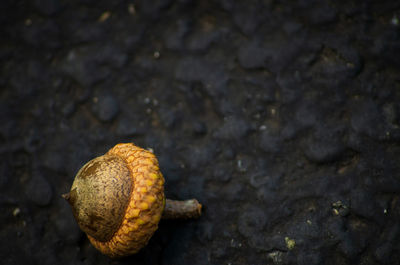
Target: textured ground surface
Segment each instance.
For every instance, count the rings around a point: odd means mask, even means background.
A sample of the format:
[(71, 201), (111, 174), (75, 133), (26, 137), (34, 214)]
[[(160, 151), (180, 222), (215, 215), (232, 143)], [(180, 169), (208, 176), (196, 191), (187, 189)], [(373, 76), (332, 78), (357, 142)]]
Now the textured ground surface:
[[(400, 252), (400, 2), (396, 1), (230, 1), (194, 1), (186, 0), (130, 1), (2, 0), (0, 4), (0, 100), (0, 258), (2, 264), (165, 264), (399, 264)], [(115, 262), (97, 252), (76, 225), (68, 205), (59, 195), (69, 190), (76, 171), (88, 160), (105, 152), (117, 142), (132, 142), (146, 148), (153, 148), (159, 159), (166, 181), (167, 196), (176, 199), (198, 198), (206, 207), (201, 220), (190, 222), (163, 222), (147, 247), (137, 255)]]

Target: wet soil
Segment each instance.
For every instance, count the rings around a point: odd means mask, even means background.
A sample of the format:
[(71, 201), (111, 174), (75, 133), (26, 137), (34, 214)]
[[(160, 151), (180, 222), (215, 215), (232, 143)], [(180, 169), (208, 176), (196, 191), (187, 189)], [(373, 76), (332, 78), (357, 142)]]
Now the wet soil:
[[(235, 1), (229, 0), (201, 1), (181, 0), (131, 1), (1, 0), (0, 5), (0, 200), (0, 259), (2, 264), (267, 264), (399, 264), (400, 256), (400, 31), (400, 1)], [(104, 153), (118, 142), (133, 142), (141, 147), (154, 149), (166, 180), (166, 195), (172, 199), (196, 198), (205, 206), (202, 218), (194, 221), (163, 221), (148, 245), (136, 255), (115, 262), (95, 250), (78, 227), (67, 204), (60, 195), (68, 191), (78, 169), (89, 160)]]

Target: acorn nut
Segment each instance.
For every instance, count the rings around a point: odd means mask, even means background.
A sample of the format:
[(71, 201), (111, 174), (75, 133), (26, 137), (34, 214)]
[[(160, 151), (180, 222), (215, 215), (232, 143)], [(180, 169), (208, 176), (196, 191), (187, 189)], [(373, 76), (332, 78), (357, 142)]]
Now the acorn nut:
[(127, 256), (135, 253), (145, 246), (157, 228), (161, 218), (167, 219), (184, 218), (198, 218), (201, 214), (201, 205), (196, 199), (181, 201), (166, 200), (164, 194), (164, 178), (159, 168), (158, 161), (154, 154), (131, 143), (121, 143), (110, 149), (107, 153), (88, 162), (80, 169), (76, 176), (69, 193), (62, 195), (70, 203), (73, 214), (80, 228), (86, 233), (89, 240), (99, 251), (113, 258)]

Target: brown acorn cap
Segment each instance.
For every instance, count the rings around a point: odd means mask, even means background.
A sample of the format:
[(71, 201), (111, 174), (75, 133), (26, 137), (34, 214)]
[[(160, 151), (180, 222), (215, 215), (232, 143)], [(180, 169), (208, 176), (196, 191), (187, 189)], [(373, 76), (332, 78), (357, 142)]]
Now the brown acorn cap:
[(71, 205), (76, 219), (80, 227), (87, 235), (92, 244), (103, 253), (111, 257), (120, 257), (134, 254), (144, 247), (157, 229), (165, 204), (164, 189), (164, 179), (159, 169), (158, 162), (154, 154), (131, 143), (123, 143), (115, 146), (104, 155), (88, 162), (77, 174), (69, 194), (64, 195)]

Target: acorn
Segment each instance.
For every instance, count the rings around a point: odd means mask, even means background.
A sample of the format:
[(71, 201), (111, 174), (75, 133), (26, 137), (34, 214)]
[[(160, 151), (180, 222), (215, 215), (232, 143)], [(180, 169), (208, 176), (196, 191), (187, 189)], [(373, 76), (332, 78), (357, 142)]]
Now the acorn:
[(195, 199), (183, 201), (177, 201), (165, 199), (164, 192), (164, 179), (159, 167), (158, 160), (152, 152), (136, 146), (131, 143), (120, 143), (111, 148), (107, 153), (88, 162), (80, 169), (76, 176), (69, 193), (62, 195), (71, 205), (73, 214), (79, 226), (83, 230), (94, 247), (109, 257), (116, 258), (130, 255), (136, 253), (147, 244), (153, 233), (157, 230), (160, 219), (197, 218), (201, 215), (201, 204)]

